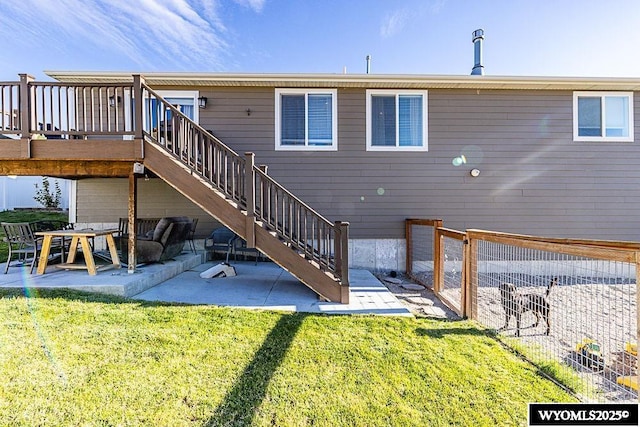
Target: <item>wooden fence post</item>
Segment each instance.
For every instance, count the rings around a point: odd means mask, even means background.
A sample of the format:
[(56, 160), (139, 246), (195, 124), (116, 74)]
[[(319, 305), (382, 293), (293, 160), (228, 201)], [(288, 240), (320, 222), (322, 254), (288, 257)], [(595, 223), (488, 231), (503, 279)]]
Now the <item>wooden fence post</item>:
[(443, 220), (434, 220), (433, 227), (433, 267), (433, 289), (436, 294), (442, 291), (444, 287), (444, 252), (445, 248), (443, 242), (443, 238), (438, 229), (443, 227)]
[(255, 161), (255, 154), (247, 151), (245, 154), (246, 163), (245, 161), (245, 195), (246, 205), (247, 209), (245, 230), (246, 236), (246, 242), (247, 248), (255, 248), (255, 177), (254, 173)]
[(405, 221), (405, 231), (406, 249), (406, 253), (405, 260), (406, 258), (405, 270), (408, 276), (412, 277), (413, 252), (412, 233), (412, 219), (407, 218)]
[(334, 236), (334, 252), (335, 270), (336, 276), (340, 278), (341, 284), (341, 303), (349, 303), (349, 257), (348, 250), (349, 228), (349, 223), (347, 222), (335, 221)]
[(461, 298), (460, 303), (461, 313), (463, 317), (467, 315), (467, 302), (469, 298), (470, 292), (469, 293), (470, 285), (471, 258), (470, 255), (470, 242), (468, 236), (466, 236), (463, 241), (462, 251), (463, 251), (462, 269), (461, 288)]
[(468, 267), (467, 276), (468, 278), (466, 286), (466, 299), (463, 312), (463, 316), (468, 317), (477, 321), (477, 298), (478, 276), (478, 239), (473, 238), (471, 235), (467, 234), (469, 242), (468, 247)]

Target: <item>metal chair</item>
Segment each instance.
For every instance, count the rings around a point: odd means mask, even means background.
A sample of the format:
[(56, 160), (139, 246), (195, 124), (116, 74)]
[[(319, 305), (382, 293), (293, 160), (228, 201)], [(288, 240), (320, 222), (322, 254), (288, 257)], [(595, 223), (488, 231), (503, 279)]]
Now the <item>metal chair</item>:
[[(4, 239), (8, 244), (9, 251), (4, 274), (7, 274), (11, 262), (14, 255), (17, 256), (17, 260), (25, 263), (31, 257), (30, 274), (33, 272), (42, 248), (42, 239), (35, 236), (30, 223), (23, 222), (21, 223), (9, 223), (3, 222), (1, 225), (5, 235)], [(55, 239), (52, 243), (51, 249), (60, 249), (60, 254), (64, 259), (64, 241), (60, 239)]]
[(259, 261), (263, 258), (263, 254), (256, 248), (248, 248), (246, 241), (238, 236), (234, 241), (233, 246), (234, 260), (238, 253), (243, 254), (245, 261), (247, 258), (247, 256), (253, 256), (255, 260), (255, 265), (257, 265)]
[(225, 227), (219, 227), (213, 231), (209, 237), (205, 239), (204, 247), (207, 254), (207, 259), (209, 253), (215, 254), (215, 252), (225, 252), (226, 254), (225, 262), (229, 264), (229, 258), (233, 250), (235, 241), (238, 237), (233, 231)]

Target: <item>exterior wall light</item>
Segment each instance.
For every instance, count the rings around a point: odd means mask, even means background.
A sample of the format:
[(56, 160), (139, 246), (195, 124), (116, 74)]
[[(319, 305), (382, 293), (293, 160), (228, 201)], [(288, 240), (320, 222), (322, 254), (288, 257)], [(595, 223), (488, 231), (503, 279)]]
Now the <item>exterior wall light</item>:
[(109, 106), (113, 108), (115, 108), (117, 104), (120, 104), (121, 102), (121, 97), (119, 96), (111, 95), (113, 96), (109, 96)]
[(473, 177), (478, 177), (480, 174), (480, 170), (476, 168), (475, 168), (470, 171), (470, 175)]
[(198, 104), (199, 108), (203, 109), (206, 108), (207, 101), (207, 97), (202, 96), (198, 98)]

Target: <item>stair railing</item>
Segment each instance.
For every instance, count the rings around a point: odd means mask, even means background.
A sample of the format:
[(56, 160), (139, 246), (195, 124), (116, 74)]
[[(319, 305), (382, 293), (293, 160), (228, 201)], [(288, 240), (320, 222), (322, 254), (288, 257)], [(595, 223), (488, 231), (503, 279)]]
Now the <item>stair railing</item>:
[[(240, 208), (247, 211), (247, 215), (254, 218), (291, 248), (324, 271), (329, 271), (339, 278), (343, 286), (348, 286), (348, 223), (342, 222), (332, 223), (303, 202), (253, 163), (253, 155), (242, 157), (228, 147), (212, 134), (196, 123), (142, 82), (143, 134), (153, 143), (168, 153), (227, 197), (237, 203)], [(246, 158), (252, 159), (248, 164)]]
[(211, 184), (227, 198), (237, 203), (242, 209), (246, 209), (246, 202), (244, 193), (245, 159), (236, 153), (224, 144), (213, 135), (190, 119), (177, 108), (143, 83), (143, 131), (154, 143), (177, 159), (194, 173), (199, 175)]

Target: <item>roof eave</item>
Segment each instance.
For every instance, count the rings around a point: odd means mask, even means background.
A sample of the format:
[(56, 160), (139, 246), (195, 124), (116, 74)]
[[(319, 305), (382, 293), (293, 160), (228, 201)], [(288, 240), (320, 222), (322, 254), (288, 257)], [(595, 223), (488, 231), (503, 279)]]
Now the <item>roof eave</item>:
[[(434, 75), (360, 74), (306, 74), (204, 73), (151, 72), (142, 74), (149, 85), (153, 87), (309, 87), (356, 88), (451, 89), (507, 89), (530, 90), (617, 90), (636, 91), (640, 90), (640, 78), (536, 77), (506, 76)], [(60, 82), (92, 84), (99, 83), (130, 82), (134, 73), (122, 72), (86, 72), (44, 71), (47, 75)]]

